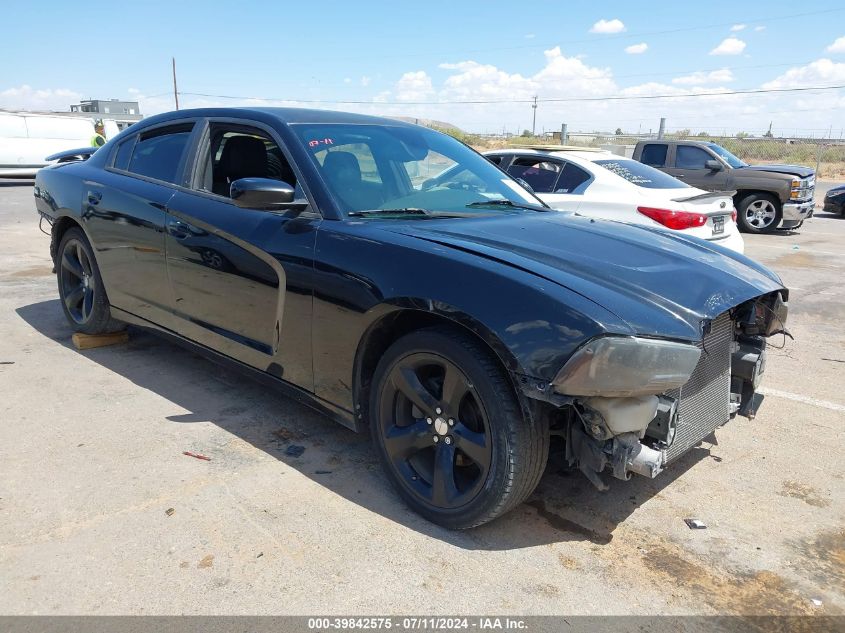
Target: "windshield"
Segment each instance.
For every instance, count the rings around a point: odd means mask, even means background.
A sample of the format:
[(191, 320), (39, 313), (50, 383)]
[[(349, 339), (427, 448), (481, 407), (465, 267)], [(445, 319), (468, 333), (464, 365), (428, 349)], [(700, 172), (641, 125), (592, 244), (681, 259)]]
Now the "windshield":
[(724, 148), (714, 143), (708, 143), (707, 146), (722, 158), (733, 168), (738, 168), (747, 166), (749, 165)]
[(606, 159), (592, 161), (637, 186), (649, 189), (672, 189), (689, 188), (687, 184), (659, 170), (634, 160), (621, 158), (617, 159)]
[(391, 210), (405, 213), (393, 213), (395, 217), (430, 217), (436, 214), (473, 215), (486, 215), (518, 212), (523, 204), (532, 207), (543, 206), (542, 202), (484, 158), (450, 136), (422, 128), (382, 125), (331, 124), (301, 124), (292, 126), (311, 156), (331, 193), (347, 215), (359, 216), (366, 210), (370, 216), (391, 217)]

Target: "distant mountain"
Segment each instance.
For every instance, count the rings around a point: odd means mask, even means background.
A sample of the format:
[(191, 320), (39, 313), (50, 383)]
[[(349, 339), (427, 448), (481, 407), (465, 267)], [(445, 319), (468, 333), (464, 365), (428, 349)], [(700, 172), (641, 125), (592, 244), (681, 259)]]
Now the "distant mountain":
[(388, 118), (433, 128), (463, 131), (457, 126), (448, 122), (441, 121), (424, 118), (420, 118), (401, 116), (393, 116)]

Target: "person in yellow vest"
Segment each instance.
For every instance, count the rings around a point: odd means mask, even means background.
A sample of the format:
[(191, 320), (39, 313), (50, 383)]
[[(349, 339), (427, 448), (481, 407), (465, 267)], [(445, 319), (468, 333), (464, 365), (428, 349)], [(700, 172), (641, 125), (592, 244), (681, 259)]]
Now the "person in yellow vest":
[(106, 143), (106, 139), (104, 135), (104, 125), (102, 121), (98, 120), (95, 123), (95, 134), (91, 138), (91, 147), (101, 147)]

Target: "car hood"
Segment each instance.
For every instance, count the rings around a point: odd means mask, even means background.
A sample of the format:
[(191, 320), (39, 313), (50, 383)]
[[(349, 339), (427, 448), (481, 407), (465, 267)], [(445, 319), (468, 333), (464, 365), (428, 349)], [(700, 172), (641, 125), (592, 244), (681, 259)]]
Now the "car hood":
[(694, 237), (677, 235), (660, 229), (593, 219), (567, 213), (533, 213), (474, 219), (437, 220), (385, 223), (383, 229), (467, 252), (520, 269), (574, 291), (615, 314), (637, 334), (692, 340), (700, 340), (703, 322), (749, 299), (784, 288), (779, 278), (771, 271), (746, 257)]
[(772, 165), (754, 165), (738, 168), (743, 171), (756, 171), (782, 173), (804, 178), (814, 175), (814, 170), (809, 167), (797, 165), (786, 165), (774, 164)]

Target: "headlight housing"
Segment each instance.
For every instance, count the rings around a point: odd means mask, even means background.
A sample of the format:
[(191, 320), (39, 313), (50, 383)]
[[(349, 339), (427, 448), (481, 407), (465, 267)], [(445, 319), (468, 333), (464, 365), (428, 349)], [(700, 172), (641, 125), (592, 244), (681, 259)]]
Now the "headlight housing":
[(556, 390), (563, 395), (582, 396), (626, 397), (657, 394), (680, 387), (688, 381), (698, 362), (701, 352), (699, 348), (690, 344), (654, 339), (634, 337), (608, 336), (594, 339), (578, 349), (560, 371), (553, 382)]

